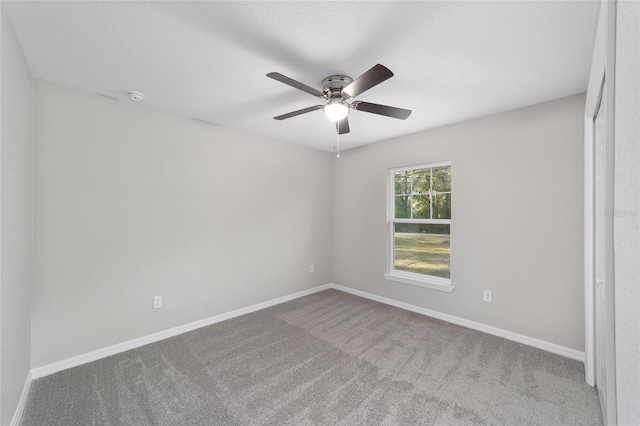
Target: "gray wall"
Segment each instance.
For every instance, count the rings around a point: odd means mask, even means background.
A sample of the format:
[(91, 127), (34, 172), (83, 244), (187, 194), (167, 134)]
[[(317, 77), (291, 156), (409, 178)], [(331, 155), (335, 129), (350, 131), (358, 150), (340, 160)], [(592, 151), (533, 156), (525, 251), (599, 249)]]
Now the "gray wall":
[[(36, 169), (35, 206), (35, 273), (32, 364), (34, 368), (100, 348), (327, 283), (330, 279), (330, 195), (331, 167), (328, 153), (231, 130), (126, 101), (115, 101), (96, 94), (35, 79), (35, 165)], [(164, 297), (164, 308), (152, 310), (152, 298), (158, 294)], [(309, 273), (309, 264), (315, 264), (315, 273)]]
[(640, 425), (640, 337), (640, 145), (640, 3), (633, 1), (618, 1), (617, 6), (616, 19), (615, 123), (614, 233), (615, 283), (615, 313), (616, 375), (618, 421), (620, 425)]
[(0, 320), (1, 324), (0, 335), (0, 424), (6, 425), (10, 423), (25, 383), (30, 366), (31, 290), (33, 278), (32, 257), (32, 141), (33, 137), (32, 78), (11, 23), (6, 15), (4, 2), (0, 5), (1, 25), (1, 62), (0, 167), (1, 174), (0, 201)]
[[(333, 165), (333, 281), (339, 284), (579, 350), (584, 351), (583, 225), (583, 129), (584, 95), (577, 95), (347, 151)], [(388, 168), (452, 160), (452, 280), (455, 290), (450, 293), (385, 280), (381, 274), (385, 273), (388, 239), (386, 209)], [(493, 290), (493, 303), (483, 302), (483, 289)]]
[[(32, 77), (2, 4), (0, 152), (0, 424), (10, 423), (32, 359), (34, 367), (331, 281), (583, 351), (582, 238), (582, 96), (570, 97), (345, 152), (340, 160), (330, 160), (327, 154), (254, 136), (43, 81), (37, 81), (36, 199), (36, 284), (31, 318), (32, 250)], [(638, 45), (639, 3), (620, 1), (617, 16), (616, 127), (616, 337), (619, 424), (640, 423), (639, 305), (640, 187)], [(452, 159), (454, 175), (453, 282), (457, 289), (451, 294), (383, 280), (386, 258), (386, 181), (389, 168)], [(151, 297), (163, 294), (165, 307), (151, 310)], [(494, 303), (482, 303), (482, 289), (494, 290)], [(315, 264), (315, 274), (307, 272), (310, 263)]]

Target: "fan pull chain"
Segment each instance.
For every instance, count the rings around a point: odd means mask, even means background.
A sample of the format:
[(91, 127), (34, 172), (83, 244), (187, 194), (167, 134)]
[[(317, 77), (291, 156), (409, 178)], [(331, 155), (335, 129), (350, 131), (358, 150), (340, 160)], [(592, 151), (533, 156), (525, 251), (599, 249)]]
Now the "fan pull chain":
[(339, 125), (337, 121), (336, 124), (336, 142), (334, 145), (334, 149), (337, 153), (337, 158), (340, 158), (340, 153), (339, 134)]

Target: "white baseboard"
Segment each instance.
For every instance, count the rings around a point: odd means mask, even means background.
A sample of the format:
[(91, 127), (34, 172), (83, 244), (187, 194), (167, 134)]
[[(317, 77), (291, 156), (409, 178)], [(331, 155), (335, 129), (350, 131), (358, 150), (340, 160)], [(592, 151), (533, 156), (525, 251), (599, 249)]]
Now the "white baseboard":
[(117, 344), (32, 369), (27, 380), (19, 408), (23, 408), (31, 381), (54, 373), (113, 355), (200, 328), (263, 309), (314, 293), (332, 288), (375, 301), (445, 321), (524, 344), (579, 361), (584, 362), (585, 354), (579, 351), (530, 337), (476, 322), (413, 305), (333, 283), (329, 283), (281, 297), (180, 326), (172, 328)]
[(31, 369), (31, 378), (36, 379), (67, 369), (100, 359), (155, 342), (223, 321), (260, 310), (330, 288), (330, 284), (325, 284), (313, 288), (301, 291), (278, 298), (270, 300), (190, 323), (151, 334), (79, 355), (43, 366)]
[(359, 290), (354, 289), (333, 283), (330, 283), (329, 287), (361, 297), (431, 317), (465, 327), (483, 332), (540, 349), (575, 360), (585, 362), (585, 353), (559, 345), (537, 339), (491, 326), (447, 314), (398, 301)]
[(30, 388), (32, 381), (32, 376), (31, 372), (28, 372), (25, 383), (12, 420), (10, 424), (12, 426), (16, 426), (20, 425)]

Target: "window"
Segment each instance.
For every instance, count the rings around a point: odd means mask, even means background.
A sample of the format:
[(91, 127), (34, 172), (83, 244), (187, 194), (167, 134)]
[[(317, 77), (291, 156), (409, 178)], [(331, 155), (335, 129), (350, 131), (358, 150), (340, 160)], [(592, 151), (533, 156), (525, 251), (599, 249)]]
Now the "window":
[(451, 196), (451, 163), (447, 162), (394, 169), (390, 170), (389, 225), (390, 254), (388, 272), (384, 275), (387, 279), (451, 292), (454, 288), (451, 284), (450, 249), (451, 214), (452, 209)]

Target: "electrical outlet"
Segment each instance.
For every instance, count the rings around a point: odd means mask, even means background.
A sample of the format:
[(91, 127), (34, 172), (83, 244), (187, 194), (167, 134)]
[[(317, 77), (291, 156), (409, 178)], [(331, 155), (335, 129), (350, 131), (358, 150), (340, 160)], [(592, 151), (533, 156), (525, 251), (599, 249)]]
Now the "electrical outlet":
[(312, 273), (314, 272), (314, 265), (310, 265), (309, 268), (309, 272)]
[(153, 309), (161, 308), (162, 306), (162, 296), (155, 296), (153, 299)]
[(488, 290), (484, 290), (484, 301), (487, 302), (492, 302), (492, 291)]

